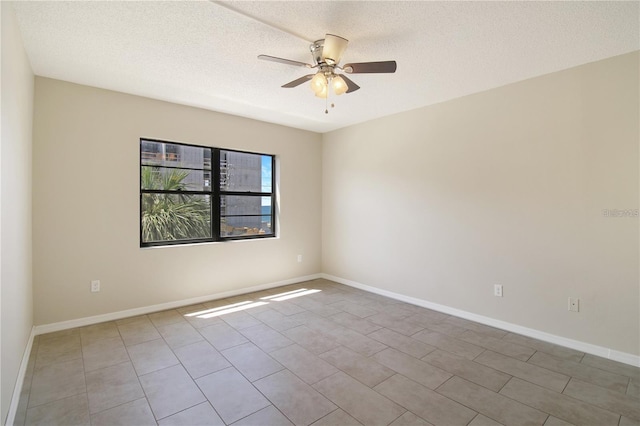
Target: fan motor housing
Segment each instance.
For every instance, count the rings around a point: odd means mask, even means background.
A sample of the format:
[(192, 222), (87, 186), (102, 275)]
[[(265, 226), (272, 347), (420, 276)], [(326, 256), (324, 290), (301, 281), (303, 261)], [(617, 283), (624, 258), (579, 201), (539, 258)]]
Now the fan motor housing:
[(314, 65), (325, 63), (324, 62), (322, 58), (324, 43), (324, 39), (320, 39), (313, 42), (309, 47), (314, 61)]

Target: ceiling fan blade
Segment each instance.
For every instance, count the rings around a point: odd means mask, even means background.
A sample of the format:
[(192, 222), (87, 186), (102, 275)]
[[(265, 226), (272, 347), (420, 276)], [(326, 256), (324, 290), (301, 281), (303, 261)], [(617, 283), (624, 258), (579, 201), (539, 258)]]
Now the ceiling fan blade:
[(397, 67), (396, 61), (383, 61), (381, 62), (372, 62), (356, 63), (346, 64), (342, 67), (344, 72), (351, 73), (393, 73), (396, 71)]
[(296, 87), (305, 82), (311, 80), (312, 77), (313, 79), (314, 74), (309, 74), (292, 81), (286, 84), (281, 86), (281, 87), (286, 88), (291, 88)]
[(322, 52), (322, 59), (326, 62), (331, 65), (339, 63), (342, 56), (347, 47), (349, 41), (342, 37), (331, 34), (326, 34), (325, 36), (323, 49)]
[(312, 65), (298, 61), (281, 58), (267, 55), (260, 55), (259, 54), (258, 59), (264, 60), (281, 63), (289, 65), (305, 67), (310, 68), (312, 68)]
[(341, 74), (340, 77), (344, 80), (347, 85), (348, 89), (347, 89), (346, 93), (350, 93), (360, 89), (360, 86), (359, 86), (350, 79), (343, 74)]

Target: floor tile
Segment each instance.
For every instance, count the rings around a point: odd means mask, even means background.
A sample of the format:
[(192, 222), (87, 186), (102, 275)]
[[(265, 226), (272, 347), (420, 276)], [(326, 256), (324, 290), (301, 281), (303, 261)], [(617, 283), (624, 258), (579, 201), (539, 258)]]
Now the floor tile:
[(88, 425), (90, 421), (87, 397), (85, 393), (61, 399), (28, 409), (26, 413), (26, 425), (38, 425), (47, 426), (56, 424), (68, 426), (83, 425)]
[(450, 378), (452, 374), (431, 365), (425, 362), (410, 356), (391, 348), (389, 348), (371, 357), (381, 364), (431, 389), (435, 389)]
[(487, 350), (474, 359), (474, 361), (492, 368), (522, 379), (558, 392), (562, 392), (569, 380), (568, 376), (525, 362), (494, 352)]
[(148, 319), (152, 322), (154, 326), (158, 327), (166, 325), (178, 323), (186, 321), (182, 314), (175, 310), (168, 310), (149, 314), (148, 315)]
[(269, 305), (271, 308), (285, 315), (292, 315), (306, 311), (305, 309), (293, 303), (287, 303), (287, 301), (282, 302), (275, 302)]
[(438, 332), (430, 330), (423, 330), (411, 336), (414, 338), (430, 345), (466, 358), (469, 359), (473, 359), (485, 350), (478, 346)]
[(128, 350), (129, 355), (136, 371), (139, 376), (180, 363), (171, 350), (162, 339), (158, 339), (152, 341), (130, 346)]
[(204, 402), (195, 406), (182, 411), (158, 421), (158, 426), (225, 426), (225, 424), (208, 402)]
[(380, 313), (367, 317), (367, 320), (376, 324), (405, 335), (410, 336), (422, 330), (423, 327), (414, 323), (408, 322), (403, 319), (400, 319), (386, 312)]
[(432, 424), (422, 419), (411, 412), (408, 411), (405, 413), (389, 425), (390, 426), (432, 426)]
[(440, 350), (436, 350), (421, 359), (432, 365), (450, 373), (497, 392), (507, 383), (511, 376), (504, 373), (451, 353)]
[(453, 337), (457, 337), (467, 331), (468, 329), (443, 321), (443, 322), (428, 324), (425, 328), (429, 330)]
[(338, 325), (337, 327), (324, 330), (321, 332), (339, 344), (347, 347), (365, 356), (370, 356), (387, 348), (386, 345), (352, 330)]
[(31, 408), (36, 406), (86, 392), (85, 378), (83, 367), (83, 363), (81, 359), (72, 360), (43, 366), (35, 370), (33, 376), (28, 406)]
[(105, 339), (95, 340), (83, 346), (83, 351), (84, 369), (88, 372), (129, 361), (129, 356), (121, 338), (119, 337)]
[(315, 384), (314, 388), (364, 425), (387, 425), (405, 412), (405, 409), (359, 382), (343, 373), (339, 372)]
[(287, 316), (277, 311), (270, 309), (268, 309), (258, 313), (249, 313), (253, 316), (271, 328), (275, 330), (281, 332), (301, 325), (305, 322), (301, 320), (297, 320), (291, 316)]
[(194, 343), (205, 340), (204, 339), (201, 334), (191, 325), (185, 321), (158, 326), (157, 325), (157, 330), (166, 342), (171, 348), (178, 348), (178, 347)]
[(389, 319), (404, 320), (414, 314), (422, 312), (422, 308), (396, 301), (396, 303), (392, 303), (385, 306), (384, 309), (379, 310), (383, 315), (379, 316), (378, 319), (382, 320), (385, 316)]
[(152, 412), (145, 398), (141, 399), (121, 405), (91, 416), (91, 425), (94, 426), (153, 426), (157, 425)]
[(418, 325), (422, 327), (427, 327), (431, 325), (440, 323), (450, 317), (449, 315), (438, 312), (424, 308), (420, 313), (413, 314), (404, 320)]
[(640, 379), (631, 379), (627, 388), (626, 394), (629, 396), (640, 400)]
[(258, 411), (234, 423), (233, 426), (257, 426), (261, 425), (278, 426), (292, 426), (293, 424), (277, 409), (272, 405), (269, 406)]
[(251, 382), (274, 373), (283, 369), (283, 366), (252, 343), (249, 342), (221, 351), (221, 354), (238, 370)]
[(130, 362), (125, 362), (117, 365), (93, 371), (86, 373), (86, 382), (90, 413), (94, 414), (119, 405), (141, 398), (145, 396), (133, 366)]
[(224, 322), (212, 325), (199, 329), (200, 334), (218, 350), (223, 350), (249, 341), (244, 336)]
[(311, 387), (287, 370), (285, 370), (259, 380), (254, 383), (257, 389), (263, 394), (289, 419), (296, 425), (308, 425), (323, 417), (337, 408), (336, 406)]
[(506, 336), (509, 332), (492, 327), (482, 324), (477, 323), (469, 320), (457, 317), (451, 316), (444, 321), (445, 322), (468, 329), (482, 335), (488, 336), (497, 339), (501, 339)]
[(640, 368), (634, 367), (630, 365), (603, 358), (588, 354), (586, 354), (581, 361), (584, 364), (621, 375), (627, 376), (636, 380), (640, 380)]
[(529, 359), (528, 363), (532, 364), (554, 371), (615, 391), (624, 393), (626, 391), (629, 379), (628, 377), (613, 373), (578, 362), (571, 361), (566, 359), (559, 359), (542, 352), (537, 352)]
[(420, 359), (437, 348), (426, 344), (420, 341), (388, 329), (383, 328), (368, 334), (368, 337), (372, 338), (388, 346)]
[(468, 426), (502, 426), (502, 424), (481, 414), (478, 414), (471, 422)]
[(316, 355), (310, 352), (298, 345), (294, 344), (278, 350), (271, 352), (270, 355), (290, 371), (308, 384), (312, 384), (337, 372), (338, 370), (330, 364)]
[(62, 337), (74, 335), (79, 337), (81, 328), (72, 328), (74, 329), (69, 329), (38, 335), (35, 337), (34, 342), (35, 344), (35, 340), (39, 340), (40, 344), (48, 340)]
[(244, 336), (267, 353), (293, 344), (294, 342), (292, 341), (284, 335), (272, 329), (264, 324), (242, 329), (241, 332)]
[(139, 317), (134, 320), (118, 325), (119, 332), (126, 346), (128, 346), (158, 339), (161, 337), (156, 329), (149, 319), (145, 316)]
[(312, 426), (362, 426), (362, 423), (359, 422), (344, 411), (338, 408), (312, 424)]
[(383, 328), (378, 325), (366, 320), (359, 317), (346, 312), (341, 312), (331, 316), (330, 319), (335, 322), (345, 327), (365, 335), (374, 331)]
[(499, 339), (493, 338), (483, 334), (468, 330), (459, 336), (459, 339), (490, 350), (525, 362), (535, 353), (535, 349), (509, 342)]
[(507, 333), (502, 340), (536, 349), (538, 351), (543, 352), (554, 357), (570, 361), (580, 362), (584, 355), (584, 353), (568, 348), (563, 347), (528, 337), (512, 333)]
[(573, 378), (564, 390), (564, 394), (596, 406), (615, 413), (640, 421), (640, 402), (636, 399), (628, 396), (622, 393), (610, 390), (591, 384)]
[(232, 365), (216, 350), (206, 341), (196, 343), (180, 347), (174, 350), (175, 354), (191, 376), (195, 379), (226, 368)]
[(187, 307), (181, 308), (176, 309), (192, 326), (198, 329), (212, 325), (216, 324), (220, 324), (225, 323), (218, 317), (203, 317), (194, 314), (208, 310), (208, 308), (203, 304), (198, 305), (192, 305)]
[(372, 308), (361, 305), (347, 301), (340, 301), (329, 305), (332, 307), (339, 309), (339, 310), (361, 318), (365, 318), (374, 315), (378, 314), (378, 311)]
[(219, 317), (226, 323), (237, 330), (263, 324), (262, 322), (246, 312), (240, 311), (226, 314)]
[(83, 346), (89, 343), (94, 342), (97, 340), (113, 338), (120, 337), (117, 327), (115, 322), (105, 322), (84, 327), (80, 328), (80, 332), (81, 340)]
[(62, 335), (58, 337), (44, 340), (38, 345), (35, 367), (54, 363), (67, 361), (82, 358), (82, 351), (81, 347), (80, 334), (76, 334)]
[(553, 416), (549, 416), (544, 424), (544, 426), (573, 426), (572, 424), (563, 420), (557, 418)]
[(372, 387), (385, 380), (395, 374), (395, 371), (379, 363), (373, 359), (365, 357), (347, 348), (341, 346), (332, 350), (320, 355), (320, 357), (336, 367), (367, 386)]
[(639, 421), (622, 416), (620, 419), (619, 424), (619, 426), (640, 426), (640, 421)]
[(199, 388), (181, 365), (177, 365), (140, 376), (140, 381), (156, 419), (161, 419), (181, 411), (199, 404), (206, 400)]
[(467, 425), (476, 414), (476, 412), (458, 403), (399, 374), (396, 374), (375, 387), (376, 391), (399, 404), (419, 416), (423, 419), (435, 425), (445, 425), (450, 426)]
[(512, 378), (499, 393), (503, 395), (550, 414), (561, 419), (577, 425), (591, 425), (595, 426), (612, 425), (618, 425), (619, 415), (607, 411), (570, 397), (527, 382), (517, 378)]
[(308, 327), (303, 325), (303, 326), (296, 327), (283, 332), (283, 334), (293, 341), (315, 354), (320, 354), (339, 346), (339, 344), (332, 338)]
[(234, 307), (233, 305), (238, 306), (237, 303), (246, 303), (255, 302), (249, 294), (245, 294), (232, 297), (211, 300), (201, 303), (208, 309), (216, 309), (223, 310), (228, 309)]
[(542, 425), (547, 418), (547, 414), (480, 386), (458, 377), (454, 377), (448, 381), (437, 389), (437, 392), (454, 400), (480, 413), (505, 425), (514, 424), (525, 426), (526, 425)]
[(343, 311), (331, 305), (324, 304), (319, 302), (315, 300), (307, 299), (296, 299), (290, 301), (306, 310), (322, 317), (332, 317), (338, 314), (343, 313)]
[(258, 411), (270, 405), (269, 401), (246, 379), (234, 368), (228, 368), (202, 377), (196, 380), (196, 382), (216, 411), (224, 421), (228, 424), (232, 423)]

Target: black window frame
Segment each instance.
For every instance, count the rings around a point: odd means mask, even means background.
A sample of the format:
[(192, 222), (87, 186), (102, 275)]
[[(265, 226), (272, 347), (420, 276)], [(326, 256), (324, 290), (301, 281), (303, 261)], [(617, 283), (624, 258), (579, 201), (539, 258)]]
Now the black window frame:
[[(276, 155), (249, 151), (192, 144), (148, 138), (140, 138), (139, 153), (139, 176), (140, 180), (139, 215), (139, 239), (141, 248), (205, 243), (270, 238), (277, 238), (276, 201)], [(211, 215), (210, 219), (211, 237), (187, 239), (143, 242), (143, 194), (184, 194), (209, 195), (211, 202)], [(149, 165), (143, 163), (143, 142), (153, 142), (198, 148), (210, 151), (211, 165), (211, 181), (208, 189), (177, 191), (158, 189), (144, 189), (142, 179), (142, 168)], [(271, 197), (271, 234), (234, 235), (230, 236), (221, 236), (221, 201), (223, 196)], [(238, 191), (220, 190), (221, 167), (220, 162), (220, 151), (264, 156), (271, 157), (271, 192)], [(243, 215), (241, 216), (265, 216), (265, 214)]]

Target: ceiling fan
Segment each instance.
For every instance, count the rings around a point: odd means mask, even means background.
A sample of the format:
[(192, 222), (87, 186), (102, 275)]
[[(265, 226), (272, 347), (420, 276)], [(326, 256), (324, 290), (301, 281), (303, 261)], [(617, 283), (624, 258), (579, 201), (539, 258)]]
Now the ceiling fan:
[(326, 34), (324, 39), (317, 40), (309, 46), (313, 60), (313, 64), (266, 55), (259, 55), (258, 59), (265, 60), (312, 69), (317, 69), (316, 73), (306, 75), (283, 85), (282, 88), (294, 88), (310, 80), (312, 89), (317, 97), (327, 98), (330, 86), (336, 95), (353, 92), (361, 88), (344, 74), (371, 73), (392, 73), (396, 71), (397, 65), (395, 61), (350, 63), (340, 66), (340, 61), (349, 41), (342, 37), (331, 34)]

